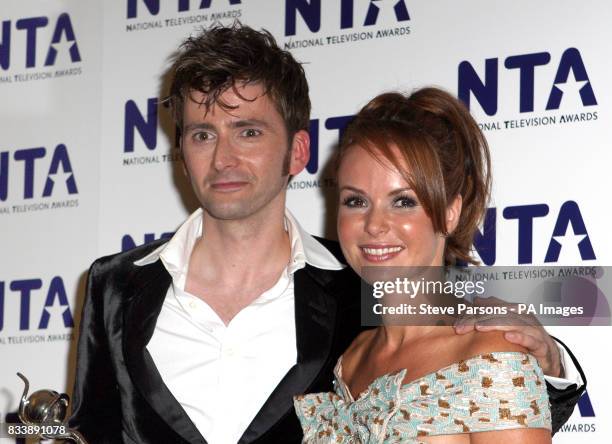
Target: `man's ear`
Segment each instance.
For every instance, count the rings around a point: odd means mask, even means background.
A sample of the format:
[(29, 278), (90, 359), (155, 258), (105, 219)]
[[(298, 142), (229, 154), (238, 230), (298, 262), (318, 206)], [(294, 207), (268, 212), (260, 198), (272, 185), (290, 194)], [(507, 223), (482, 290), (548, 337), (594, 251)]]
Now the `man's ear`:
[(458, 193), (454, 198), (446, 210), (446, 230), (449, 235), (453, 233), (457, 226), (461, 215), (462, 205), (462, 197)]
[(292, 142), (289, 167), (289, 175), (295, 176), (305, 168), (310, 158), (310, 140), (309, 133), (304, 130), (300, 130), (294, 134)]

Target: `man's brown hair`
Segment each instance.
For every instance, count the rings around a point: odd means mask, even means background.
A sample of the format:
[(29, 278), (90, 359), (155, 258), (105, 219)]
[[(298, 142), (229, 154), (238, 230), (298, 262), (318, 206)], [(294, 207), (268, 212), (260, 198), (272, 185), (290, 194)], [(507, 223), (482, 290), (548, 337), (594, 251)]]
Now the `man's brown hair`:
[(168, 98), (172, 109), (174, 119), (180, 131), (183, 124), (183, 108), (186, 100), (193, 100), (190, 95), (194, 91), (200, 91), (206, 96), (202, 104), (207, 110), (216, 103), (227, 110), (233, 108), (219, 100), (221, 94), (238, 83), (260, 83), (275, 105), (284, 120), (290, 139), (298, 130), (308, 130), (311, 106), (309, 96), (308, 86), (303, 68), (288, 51), (282, 50), (277, 44), (273, 36), (267, 30), (257, 31), (238, 22), (229, 27), (214, 26), (193, 37), (186, 39), (181, 46), (172, 67), (172, 81)]
[[(339, 148), (338, 157), (338, 167), (347, 150), (357, 146), (362, 147), (376, 159), (385, 158), (399, 170), (417, 196), (436, 232), (446, 235), (445, 262), (452, 265), (459, 261), (476, 263), (470, 253), (475, 232), (484, 215), (490, 192), (491, 185), (489, 149), (485, 138), (464, 104), (446, 92), (436, 88), (423, 88), (408, 96), (397, 93), (387, 93), (377, 96), (362, 108), (348, 127)], [(462, 199), (462, 208), (457, 227), (449, 234), (446, 225), (446, 209), (458, 194)], [(399, 149), (399, 157), (395, 153), (393, 146)]]

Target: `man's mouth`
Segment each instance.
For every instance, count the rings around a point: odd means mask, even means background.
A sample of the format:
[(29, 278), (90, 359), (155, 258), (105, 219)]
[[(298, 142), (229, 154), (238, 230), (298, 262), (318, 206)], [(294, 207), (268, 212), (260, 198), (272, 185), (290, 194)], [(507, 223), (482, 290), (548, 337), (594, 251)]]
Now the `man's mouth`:
[(216, 182), (211, 184), (211, 188), (216, 191), (221, 192), (230, 192), (237, 191), (245, 187), (249, 183), (244, 181), (224, 181), (222, 182)]

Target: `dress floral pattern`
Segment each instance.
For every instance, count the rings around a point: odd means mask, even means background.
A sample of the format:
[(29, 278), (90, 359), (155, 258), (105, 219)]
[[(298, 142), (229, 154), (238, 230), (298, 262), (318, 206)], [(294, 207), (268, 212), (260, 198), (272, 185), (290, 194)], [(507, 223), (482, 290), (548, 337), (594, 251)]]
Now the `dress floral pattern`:
[(511, 429), (526, 427), (551, 429), (551, 416), (546, 387), (542, 371), (532, 356), (518, 352), (496, 352), (480, 355), (450, 365), (407, 384), (402, 384), (407, 370), (378, 377), (355, 401), (342, 378), (341, 357), (335, 368), (335, 392), (309, 394), (295, 397), (294, 405), (304, 431), (303, 443), (383, 444), (398, 443), (417, 444), (421, 436), (427, 436)]

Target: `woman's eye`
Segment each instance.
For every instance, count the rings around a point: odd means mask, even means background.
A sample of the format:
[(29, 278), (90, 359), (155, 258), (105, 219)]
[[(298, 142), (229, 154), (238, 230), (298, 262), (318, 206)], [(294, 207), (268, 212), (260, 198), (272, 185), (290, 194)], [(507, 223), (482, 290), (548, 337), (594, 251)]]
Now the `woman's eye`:
[(395, 199), (393, 203), (393, 206), (397, 208), (412, 208), (418, 205), (417, 201), (413, 198), (406, 196), (400, 196)]
[(256, 129), (249, 128), (249, 129), (244, 130), (242, 134), (246, 137), (253, 137), (257, 136), (261, 134), (261, 131), (260, 131)]
[(343, 199), (342, 204), (347, 207), (352, 208), (357, 208), (364, 207), (368, 204), (366, 202), (363, 198), (356, 196), (350, 196)]

